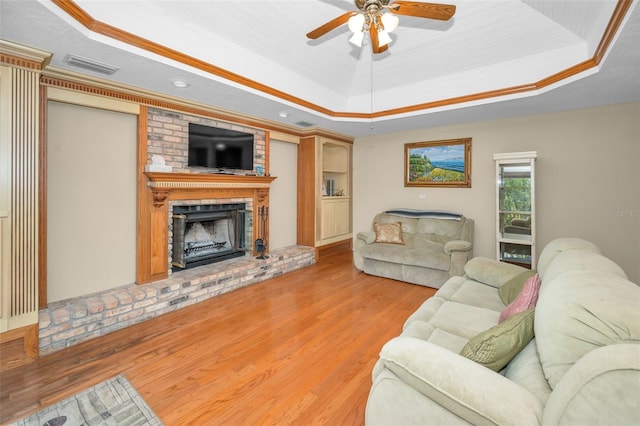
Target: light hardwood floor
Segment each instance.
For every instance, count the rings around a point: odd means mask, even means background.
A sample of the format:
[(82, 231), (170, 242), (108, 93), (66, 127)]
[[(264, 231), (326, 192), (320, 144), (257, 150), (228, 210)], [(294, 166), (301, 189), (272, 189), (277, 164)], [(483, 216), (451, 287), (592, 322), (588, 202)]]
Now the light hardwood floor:
[(371, 372), (383, 343), (400, 333), (403, 322), (420, 304), (434, 293), (434, 289), (366, 275), (353, 269), (351, 255), (337, 254), (321, 259), (316, 265), (222, 295), (201, 303), (44, 357), (34, 363), (0, 373), (0, 424), (28, 414), (115, 375), (123, 373), (166, 425), (283, 425), (316, 424), (323, 425), (364, 425), (364, 410), (371, 383)]

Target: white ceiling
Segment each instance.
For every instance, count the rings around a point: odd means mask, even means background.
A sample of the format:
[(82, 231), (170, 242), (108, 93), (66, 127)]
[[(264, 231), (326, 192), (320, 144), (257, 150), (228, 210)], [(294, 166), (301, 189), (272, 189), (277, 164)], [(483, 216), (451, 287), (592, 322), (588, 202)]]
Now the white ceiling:
[[(113, 81), (295, 126), (301, 121), (354, 136), (578, 108), (640, 101), (640, 12), (634, 3), (603, 62), (596, 67), (541, 90), (423, 109), (414, 106), (490, 91), (531, 84), (593, 58), (617, 3), (613, 0), (481, 0), (439, 1), (457, 5), (454, 18), (446, 22), (402, 16), (387, 53), (372, 56), (368, 36), (362, 50), (348, 43), (349, 31), (345, 25), (316, 40), (307, 40), (305, 33), (356, 7), (347, 0), (233, 1), (190, 1), (144, 0), (139, 1), (75, 0), (91, 18), (252, 81), (248, 86), (175, 60), (90, 31), (49, 0), (0, 0), (0, 38), (53, 52), (51, 66), (106, 78)], [(69, 66), (62, 60), (70, 53), (119, 67), (116, 73), (108, 77)], [(177, 89), (170, 84), (175, 78), (189, 82), (187, 89)], [(371, 119), (368, 115), (396, 109), (402, 112)], [(260, 86), (277, 90), (276, 96), (260, 91)], [(288, 112), (288, 118), (279, 117), (279, 112)]]

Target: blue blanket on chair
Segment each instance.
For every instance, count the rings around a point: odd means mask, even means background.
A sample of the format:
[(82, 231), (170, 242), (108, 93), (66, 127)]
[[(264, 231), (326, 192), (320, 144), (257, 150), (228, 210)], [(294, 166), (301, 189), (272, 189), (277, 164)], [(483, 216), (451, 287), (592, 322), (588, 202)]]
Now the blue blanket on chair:
[(409, 217), (418, 218), (433, 218), (453, 220), (461, 220), (463, 215), (458, 213), (440, 210), (426, 210), (404, 209), (391, 209), (384, 212), (390, 214)]

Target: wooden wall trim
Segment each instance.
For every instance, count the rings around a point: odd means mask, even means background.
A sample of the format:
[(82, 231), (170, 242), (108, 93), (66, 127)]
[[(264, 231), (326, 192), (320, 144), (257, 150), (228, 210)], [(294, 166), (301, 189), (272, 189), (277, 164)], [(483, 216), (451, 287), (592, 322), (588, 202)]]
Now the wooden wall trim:
[(148, 143), (147, 138), (148, 128), (148, 107), (143, 104), (140, 108), (140, 113), (138, 117), (138, 133), (137, 172), (137, 237), (136, 241), (137, 247), (137, 256), (136, 279), (136, 283), (147, 283), (160, 278), (152, 276), (150, 263), (151, 255), (149, 249), (150, 245), (151, 223), (147, 212), (151, 209), (152, 203), (152, 197), (151, 192), (147, 186), (147, 179), (143, 172), (146, 164)]
[(334, 111), (232, 72), (122, 30), (96, 20), (71, 0), (51, 0), (74, 19), (91, 31), (176, 61), (266, 94), (320, 113), (330, 117), (343, 118), (368, 119), (385, 117), (415, 112), (440, 107), (527, 92), (541, 89), (549, 85), (576, 75), (598, 65), (611, 45), (613, 39), (632, 4), (632, 0), (618, 0), (606, 30), (593, 57), (589, 59), (536, 82), (457, 97), (367, 113)]
[(47, 228), (47, 146), (48, 139), (47, 134), (48, 119), (47, 96), (47, 88), (40, 85), (40, 101), (39, 142), (38, 163), (39, 175), (38, 218), (39, 224), (38, 247), (38, 300), (39, 308), (47, 307), (48, 303), (47, 282), (47, 246), (48, 242), (47, 237), (48, 233)]
[(317, 167), (317, 137), (306, 137), (301, 139), (298, 148), (297, 177), (298, 182), (297, 187), (298, 192), (297, 203), (297, 244), (315, 247), (316, 243), (316, 220), (317, 216), (316, 209), (316, 189), (315, 187)]
[(38, 334), (39, 328), (38, 324), (29, 325), (0, 333), (0, 353), (2, 353), (0, 360), (0, 372), (32, 362), (38, 358)]

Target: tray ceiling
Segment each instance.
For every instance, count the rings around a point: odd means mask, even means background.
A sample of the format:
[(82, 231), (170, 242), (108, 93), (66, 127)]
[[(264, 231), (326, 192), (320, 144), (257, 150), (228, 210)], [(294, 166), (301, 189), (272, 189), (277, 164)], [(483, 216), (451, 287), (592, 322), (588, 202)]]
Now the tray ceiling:
[[(446, 22), (400, 16), (400, 26), (391, 35), (393, 41), (385, 53), (372, 56), (367, 37), (362, 49), (347, 43), (350, 33), (345, 25), (316, 40), (307, 40), (305, 33), (355, 7), (351, 1), (178, 1), (156, 0), (134, 1), (2, 1), (2, 38), (54, 52), (51, 66), (75, 70), (62, 59), (70, 53), (119, 67), (111, 80), (273, 120), (283, 120), (277, 114), (286, 111), (288, 118), (355, 135), (365, 131), (363, 125), (401, 120), (411, 127), (415, 119), (439, 112), (458, 110), (539, 95), (593, 75), (601, 69), (602, 62), (541, 87), (534, 84), (593, 60), (619, 2), (611, 0), (575, 1), (526, 0), (522, 1), (453, 1), (457, 8), (454, 18)], [(638, 80), (638, 49), (622, 42), (623, 56), (628, 63), (624, 78)], [(638, 20), (632, 6), (618, 32), (626, 25), (637, 35)], [(68, 13), (74, 7), (80, 8), (90, 21), (108, 26), (95, 27)], [(190, 85), (180, 91), (169, 84), (178, 78)], [(107, 37), (103, 28), (118, 29)], [(491, 92), (502, 96), (476, 96)], [(357, 128), (339, 123), (361, 124)], [(523, 86), (526, 90), (509, 90)]]

